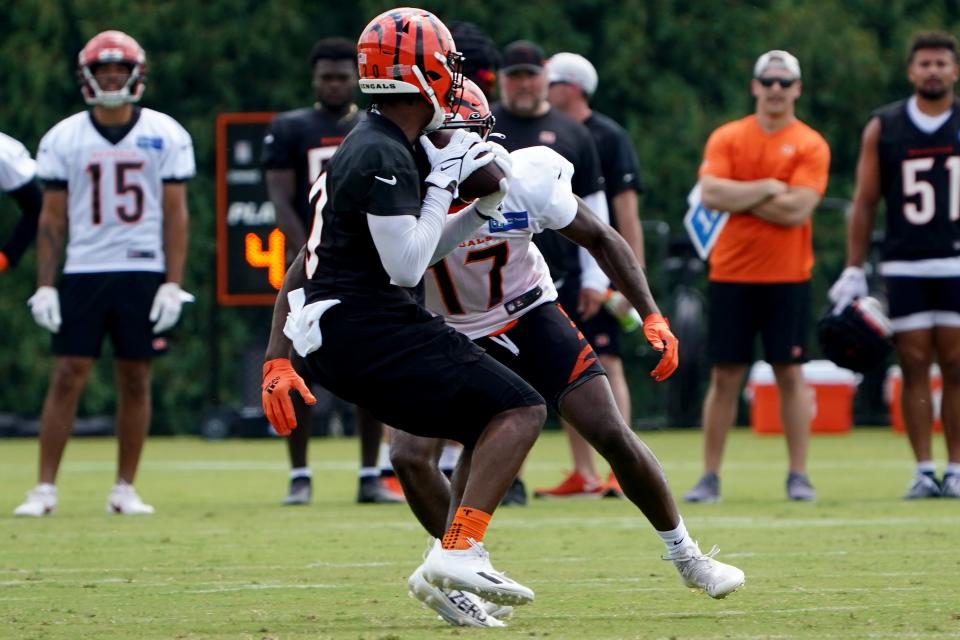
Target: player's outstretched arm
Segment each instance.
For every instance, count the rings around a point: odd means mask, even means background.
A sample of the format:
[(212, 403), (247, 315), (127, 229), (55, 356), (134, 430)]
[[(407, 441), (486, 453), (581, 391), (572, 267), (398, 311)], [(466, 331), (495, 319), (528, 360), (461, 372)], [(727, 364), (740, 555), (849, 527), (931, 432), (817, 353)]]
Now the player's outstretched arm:
[(603, 223), (592, 213), (583, 200), (577, 197), (578, 211), (572, 222), (558, 231), (572, 241), (589, 251), (600, 267), (615, 285), (644, 317), (659, 310), (650, 291), (643, 269), (626, 241), (609, 225)]
[(613, 283), (640, 313), (644, 323), (644, 334), (650, 344), (663, 354), (658, 365), (650, 375), (656, 380), (661, 381), (672, 375), (678, 365), (678, 341), (669, 329), (654, 300), (642, 267), (628, 244), (612, 227), (601, 222), (589, 209), (581, 199), (577, 197), (578, 207), (577, 214), (569, 225), (559, 230), (567, 238), (588, 250)]
[(308, 405), (315, 404), (316, 400), (302, 379), (294, 370), (289, 359), (292, 348), (292, 341), (282, 331), (290, 310), (288, 294), (303, 287), (307, 281), (304, 265), (305, 247), (303, 247), (287, 271), (282, 285), (276, 299), (268, 344), (263, 369), (262, 392), (262, 404), (265, 416), (280, 436), (287, 435), (298, 426), (289, 393), (292, 390), (298, 391)]

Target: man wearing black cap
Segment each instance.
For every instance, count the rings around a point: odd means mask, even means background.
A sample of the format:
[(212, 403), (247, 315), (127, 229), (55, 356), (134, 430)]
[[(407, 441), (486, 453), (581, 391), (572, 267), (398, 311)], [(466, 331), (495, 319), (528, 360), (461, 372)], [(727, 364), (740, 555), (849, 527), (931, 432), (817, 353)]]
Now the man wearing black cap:
[(464, 57), (462, 69), (464, 75), (476, 83), (486, 97), (490, 98), (495, 94), (496, 74), (500, 64), (500, 55), (492, 39), (471, 22), (452, 21), (449, 25), (452, 37), (457, 44), (457, 48)]
[[(533, 42), (522, 40), (509, 44), (503, 51), (501, 69), (498, 74), (501, 102), (493, 107), (497, 131), (505, 135), (501, 144), (510, 151), (541, 145), (552, 148), (574, 165), (575, 171), (572, 182), (573, 191), (585, 201), (591, 210), (606, 222), (609, 216), (599, 158), (593, 138), (586, 127), (551, 107), (547, 100), (547, 77), (544, 67), (546, 59), (542, 49)], [(558, 301), (576, 323), (589, 319), (600, 309), (610, 282), (589, 254), (553, 231), (548, 230), (535, 236), (535, 242), (545, 258), (559, 293)], [(507, 504), (524, 504), (527, 498), (522, 484), (518, 479), (505, 498)]]

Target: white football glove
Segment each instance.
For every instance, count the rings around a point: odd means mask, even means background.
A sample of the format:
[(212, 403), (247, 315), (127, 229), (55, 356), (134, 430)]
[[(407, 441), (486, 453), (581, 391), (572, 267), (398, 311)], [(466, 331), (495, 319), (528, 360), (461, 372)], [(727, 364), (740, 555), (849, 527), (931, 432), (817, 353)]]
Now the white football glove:
[(868, 290), (865, 272), (863, 267), (849, 266), (844, 269), (841, 275), (829, 290), (828, 295), (830, 301), (834, 303), (833, 313), (838, 314), (853, 300), (868, 296)]
[(498, 166), (504, 173), (508, 179), (512, 179), (512, 159), (508, 150), (498, 143), (487, 140), (486, 143), (489, 146), (495, 157), (495, 161)]
[(59, 302), (59, 298), (57, 289), (51, 286), (40, 286), (33, 295), (28, 299), (27, 303), (37, 324), (53, 333), (58, 332), (62, 322)]
[(501, 210), (501, 205), (509, 190), (509, 182), (507, 178), (502, 178), (499, 182), (499, 187), (498, 191), (492, 193), (481, 197), (476, 200), (476, 210), (483, 218), (491, 218), (495, 220), (499, 223), (504, 225), (508, 222)]
[(427, 184), (447, 189), (452, 182), (455, 196), (458, 185), (476, 170), (493, 161), (495, 157), (490, 148), (476, 133), (461, 129), (456, 129), (444, 148), (436, 148), (427, 136), (421, 136), (420, 141), (430, 163), (431, 171), (425, 180)]
[(187, 292), (183, 291), (177, 283), (167, 282), (158, 287), (149, 315), (149, 320), (154, 323), (153, 332), (157, 335), (168, 330), (176, 324), (180, 316), (183, 303), (194, 301), (194, 296)]

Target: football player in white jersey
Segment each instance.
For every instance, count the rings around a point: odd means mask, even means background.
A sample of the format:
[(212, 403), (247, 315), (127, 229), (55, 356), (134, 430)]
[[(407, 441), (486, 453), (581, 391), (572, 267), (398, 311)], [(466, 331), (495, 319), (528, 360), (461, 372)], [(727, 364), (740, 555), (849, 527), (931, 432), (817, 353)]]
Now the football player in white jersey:
[(9, 193), (19, 205), (21, 216), (10, 238), (0, 249), (0, 273), (17, 264), (26, 250), (33, 241), (36, 233), (42, 197), (36, 178), (36, 163), (22, 143), (0, 132), (0, 190)]
[[(128, 515), (153, 513), (132, 488), (150, 419), (151, 359), (166, 349), (165, 335), (178, 321), (183, 302), (193, 298), (181, 290), (187, 243), (188, 219), (185, 182), (196, 174), (191, 136), (170, 116), (135, 105), (144, 91), (145, 52), (133, 38), (119, 31), (106, 31), (92, 38), (79, 54), (78, 72), (82, 94), (92, 109), (70, 116), (53, 127), (39, 142), (38, 175), (45, 185), (39, 225), (37, 292), (27, 301), (38, 324), (51, 332), (55, 363), (41, 416), (39, 483), (15, 511), (16, 515), (43, 516), (57, 507), (56, 474), (74, 422), (78, 402), (106, 334), (113, 344), (118, 395), (116, 423), (120, 453), (116, 481), (107, 499), (107, 512)], [(64, 271), (57, 286), (57, 271), (67, 237)]]
[[(457, 226), (469, 232), (445, 233), (435, 255), (445, 255), (425, 278), (427, 307), (530, 383), (611, 465), (627, 496), (654, 526), (667, 549), (666, 559), (672, 560), (687, 586), (703, 590), (713, 598), (722, 598), (744, 583), (744, 572), (702, 553), (685, 528), (657, 458), (625, 424), (605, 374), (588, 342), (556, 301), (557, 292), (543, 257), (531, 238), (549, 227), (590, 251), (603, 270), (643, 316), (645, 337), (663, 356), (651, 375), (658, 383), (671, 375), (678, 365), (677, 342), (650, 293), (643, 270), (628, 244), (609, 225), (602, 223), (570, 189), (574, 166), (553, 150), (542, 146), (517, 150), (509, 154), (511, 169), (507, 193), (499, 210), (506, 222), (484, 221), (466, 211), (449, 219), (447, 229)], [(431, 535), (440, 537), (446, 529), (451, 490), (444, 476), (427, 462), (438, 455), (441, 441), (398, 432), (391, 446), (393, 464), (412, 510)], [(453, 625), (502, 626), (472, 594), (439, 589), (423, 580), (421, 566), (409, 579), (411, 592)], [(464, 100), (458, 112), (461, 121), (450, 125), (477, 127), (488, 131), (494, 125), (485, 99), (474, 84), (465, 79)]]

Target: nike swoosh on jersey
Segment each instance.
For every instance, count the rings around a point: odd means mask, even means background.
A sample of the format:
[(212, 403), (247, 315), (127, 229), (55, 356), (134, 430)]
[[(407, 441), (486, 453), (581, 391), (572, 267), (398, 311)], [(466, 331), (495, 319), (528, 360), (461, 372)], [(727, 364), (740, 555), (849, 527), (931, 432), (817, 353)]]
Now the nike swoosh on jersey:
[(397, 184), (397, 178), (394, 174), (390, 179), (388, 179), (378, 176), (373, 176), (378, 180), (388, 185), (393, 186)]

